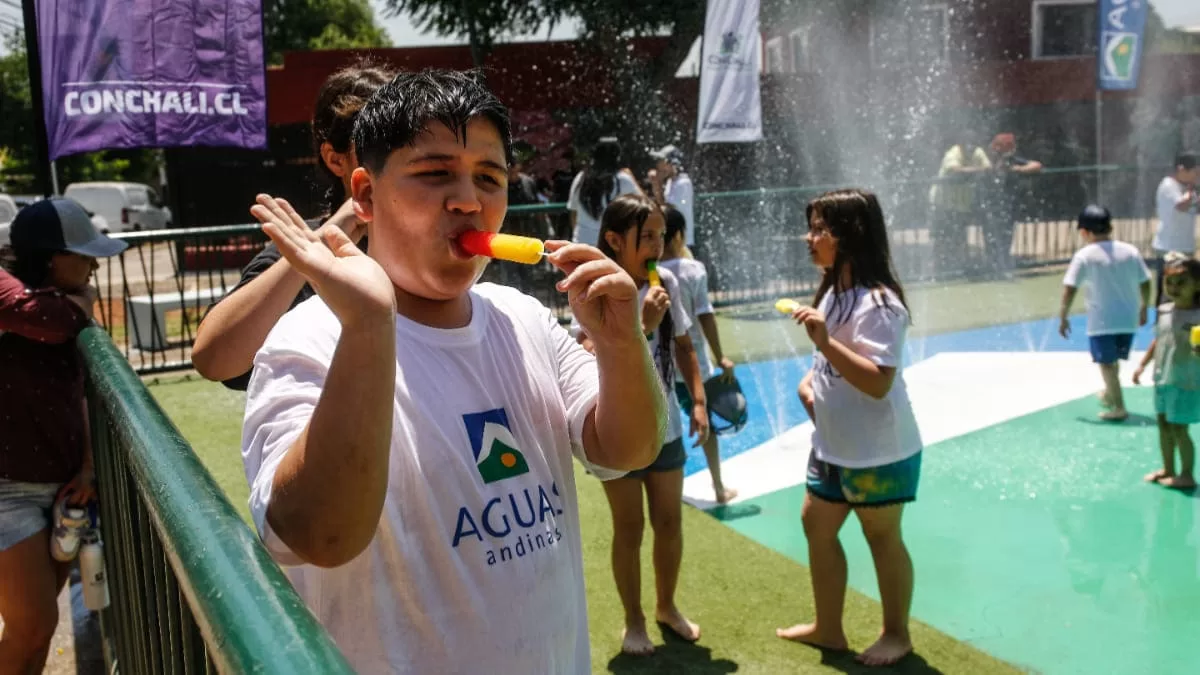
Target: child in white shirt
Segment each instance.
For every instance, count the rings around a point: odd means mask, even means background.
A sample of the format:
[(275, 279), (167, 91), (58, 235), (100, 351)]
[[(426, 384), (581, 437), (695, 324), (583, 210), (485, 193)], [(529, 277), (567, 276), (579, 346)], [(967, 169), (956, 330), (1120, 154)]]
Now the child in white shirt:
[(377, 91), (358, 116), (353, 145), (361, 162), (350, 180), (356, 210), (370, 230), (370, 258), (337, 229), (312, 232), (286, 202), (264, 198), (252, 211), (293, 268), (305, 277), (318, 294), (281, 318), (258, 353), (248, 393), (242, 445), (252, 516), (261, 538), (357, 673), (590, 673), (591, 667), (573, 456), (607, 479), (647, 466), (659, 451), (666, 405), (641, 333), (637, 289), (629, 275), (595, 248), (550, 241), (548, 261), (568, 275), (557, 284), (593, 341), (594, 358), (573, 341), (542, 304), (514, 289), (476, 282), (488, 262), (459, 246), (458, 236), (471, 230), (498, 231), (505, 217), (511, 144), (507, 109), (471, 75), (447, 71), (405, 72)]
[(858, 518), (874, 558), (883, 610), (883, 632), (877, 641), (858, 656), (858, 660), (870, 666), (894, 664), (913, 650), (908, 627), (913, 589), (913, 566), (900, 531), (904, 504), (916, 499), (923, 445), (901, 371), (909, 312), (890, 257), (887, 228), (876, 195), (859, 190), (841, 190), (824, 194), (808, 204), (808, 245), (813, 262), (824, 271), (813, 307), (800, 307), (792, 316), (805, 328), (816, 349), (813, 367), (800, 383), (799, 394), (814, 424), (807, 480), (808, 493), (801, 513), (809, 550), (815, 606), (814, 622), (777, 630), (777, 636), (827, 649), (846, 650), (848, 645), (841, 621), (847, 580), (846, 559), (837, 534), (852, 510)]
[(1127, 359), (1135, 331), (1147, 322), (1147, 307), (1151, 290), (1151, 276), (1139, 250), (1130, 244), (1112, 239), (1111, 217), (1106, 208), (1093, 205), (1085, 208), (1078, 219), (1078, 228), (1085, 245), (1073, 257), (1064, 278), (1059, 332), (1066, 339), (1070, 333), (1068, 315), (1078, 288), (1086, 284), (1088, 288), (1087, 297), (1089, 347), (1093, 360), (1100, 368), (1105, 388), (1100, 394), (1101, 404), (1108, 409), (1100, 413), (1100, 418), (1107, 421), (1121, 421), (1128, 417), (1119, 380), (1119, 361)]

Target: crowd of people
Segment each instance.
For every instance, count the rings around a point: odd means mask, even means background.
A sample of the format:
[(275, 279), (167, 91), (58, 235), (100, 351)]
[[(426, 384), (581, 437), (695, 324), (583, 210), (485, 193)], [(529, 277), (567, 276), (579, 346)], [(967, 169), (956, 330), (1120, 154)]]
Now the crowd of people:
[[(603, 485), (612, 518), (611, 568), (624, 613), (623, 652), (653, 654), (641, 600), (640, 556), (647, 515), (651, 526), (656, 619), (686, 641), (700, 640), (702, 628), (682, 610), (675, 591), (683, 563), (682, 490), (688, 443), (704, 447), (717, 503), (737, 496), (722, 481), (715, 420), (738, 421), (716, 402), (737, 386), (708, 298), (707, 267), (695, 255), (695, 193), (680, 149), (670, 145), (651, 153), (656, 165), (640, 182), (623, 164), (618, 140), (601, 138), (568, 189), (570, 237), (546, 242), (546, 261), (559, 271), (574, 321), (565, 329), (545, 306), (514, 288), (478, 281), (489, 260), (467, 253), (456, 241), (465, 231), (499, 231), (515, 193), (526, 203), (550, 192), (515, 162), (507, 108), (472, 74), (449, 71), (400, 72), (364, 63), (333, 74), (321, 89), (313, 122), (314, 151), (330, 185), (324, 217), (307, 221), (284, 199), (261, 194), (250, 210), (273, 242), (246, 268), (238, 285), (208, 311), (196, 336), (192, 360), (202, 376), (247, 391), (242, 450), (254, 528), (307, 604), (358, 672), (472, 672), (485, 662), (494, 672), (589, 672), (591, 662), (574, 460)], [(838, 533), (853, 511), (874, 557), (883, 612), (881, 636), (857, 657), (869, 666), (893, 664), (913, 650), (908, 628), (915, 576), (901, 526), (905, 505), (917, 499), (923, 444), (904, 383), (902, 361), (911, 313), (891, 259), (885, 213), (873, 193), (849, 188), (810, 201), (801, 231), (821, 280), (813, 302), (791, 313), (814, 345), (814, 362), (796, 390), (814, 425), (801, 522), (808, 544), (814, 598), (813, 621), (776, 630), (779, 637), (839, 651), (849, 647), (841, 622), (848, 568)], [(0, 360), (6, 371), (0, 410), (21, 418), (0, 442), (0, 663), (35, 673), (45, 660), (72, 543), (64, 512), (94, 499), (82, 368), (72, 339), (88, 324), (94, 297), (87, 284), (97, 258), (117, 254), (124, 246), (96, 232), (86, 214), (69, 200), (49, 200), (23, 210), (12, 227), (12, 257), (0, 273)], [(1200, 419), (1200, 359), (1186, 341), (1200, 318), (1200, 264), (1193, 260), (1197, 173), (1196, 157), (1184, 155), (1160, 192), (1162, 205), (1160, 286), (1168, 301), (1158, 307), (1156, 341), (1136, 375), (1153, 359), (1164, 467), (1146, 478), (1171, 488), (1194, 486), (1188, 425)], [(1115, 363), (1129, 354), (1130, 336), (1146, 318), (1151, 275), (1134, 248), (1113, 241), (1108, 212), (1091, 206), (1079, 220), (1086, 242), (1064, 279), (1063, 326), (1077, 287), (1088, 285), (1090, 347), (1105, 381), (1106, 420), (1126, 416)], [(1010, 135), (992, 142), (993, 157), (961, 143), (947, 154), (942, 173), (1034, 171), (1037, 163), (1018, 158)], [(948, 181), (931, 195), (942, 217), (961, 201)], [(1007, 251), (1011, 211), (1000, 210), (995, 244)]]

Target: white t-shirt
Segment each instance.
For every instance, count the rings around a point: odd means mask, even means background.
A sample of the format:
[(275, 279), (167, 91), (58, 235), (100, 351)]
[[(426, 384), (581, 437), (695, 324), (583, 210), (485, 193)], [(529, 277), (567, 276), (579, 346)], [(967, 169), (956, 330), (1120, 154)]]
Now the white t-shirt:
[(1195, 225), (1196, 221), (1195, 211), (1178, 211), (1175, 206), (1183, 197), (1186, 192), (1185, 186), (1172, 176), (1167, 176), (1161, 181), (1156, 194), (1157, 211), (1159, 220), (1152, 245), (1155, 250), (1165, 252), (1176, 251), (1184, 253), (1194, 253), (1196, 249)]
[[(707, 272), (704, 264), (693, 259), (680, 258), (661, 261), (660, 266), (669, 269), (678, 281), (680, 293), (680, 301), (688, 315), (692, 325), (689, 334), (696, 352), (701, 376), (704, 381), (708, 380), (716, 373), (708, 352), (707, 340), (697, 317), (715, 312), (708, 297), (707, 280)], [(683, 382), (682, 376), (676, 368), (676, 382)]]
[(1063, 280), (1064, 285), (1076, 288), (1086, 284), (1086, 302), (1088, 315), (1087, 334), (1091, 336), (1134, 333), (1138, 330), (1141, 301), (1140, 285), (1152, 278), (1137, 248), (1125, 242), (1108, 240), (1090, 244), (1080, 249), (1073, 257)]
[[(584, 421), (597, 402), (599, 383), (595, 360), (562, 330), (545, 306), (514, 289), (481, 283), (471, 291), (472, 317), (469, 326), (452, 330), (434, 329), (397, 316), (397, 368), (387, 496), (375, 537), (364, 552), (344, 566), (328, 569), (302, 564), (265, 521), (273, 477), (283, 457), (311, 417), (321, 393), (340, 333), (340, 324), (319, 296), (307, 301), (281, 319), (258, 354), (248, 392), (243, 441), (252, 517), (268, 550), (287, 570), (295, 587), (355, 669), (362, 673), (475, 673), (481, 670), (518, 673), (590, 673), (590, 659), (578, 508), (571, 458), (585, 459), (582, 441)], [(615, 478), (622, 473), (589, 465), (600, 478)]]
[[(658, 269), (663, 286), (671, 300), (669, 312), (673, 322), (673, 334), (675, 338), (688, 334), (692, 324), (681, 299), (680, 283), (672, 272), (660, 265)], [(664, 388), (668, 403), (668, 428), (664, 441), (664, 445), (682, 437), (683, 430), (679, 404), (673, 386)], [(647, 344), (656, 372), (659, 371), (657, 353), (661, 324)], [(649, 284), (643, 284), (639, 290), (638, 299), (640, 308), (650, 288)], [(670, 344), (670, 356), (673, 369), (677, 372), (678, 368), (675, 362), (676, 352), (674, 340)], [(571, 334), (578, 335), (582, 328), (573, 318), (571, 326)]]
[(664, 198), (667, 203), (672, 205), (681, 212), (686, 221), (685, 236), (685, 242), (688, 247), (694, 246), (695, 242), (694, 203), (694, 189), (692, 181), (686, 173), (680, 173), (668, 180), (664, 188)]
[(834, 292), (827, 293), (817, 308), (825, 314), (827, 327), (831, 337), (877, 365), (897, 368), (891, 391), (882, 399), (875, 399), (846, 382), (821, 352), (817, 352), (814, 358), (812, 383), (815, 397), (812, 441), (813, 451), (818, 459), (842, 467), (861, 468), (885, 465), (903, 460), (919, 452), (923, 445), (903, 378), (902, 361), (909, 316), (898, 297), (891, 290), (873, 291), (859, 287), (839, 294), (842, 301), (837, 309), (833, 308)]
[[(600, 217), (593, 218), (584, 207), (581, 195), (581, 188), (583, 180), (584, 172), (580, 172), (574, 179), (570, 189), (568, 201), (568, 209), (576, 213), (576, 226), (572, 241), (594, 246), (598, 243), (600, 228)], [(609, 195), (603, 200), (600, 215), (610, 202), (620, 196), (638, 192), (638, 188), (632, 177), (625, 173), (620, 172), (615, 175), (616, 180)]]

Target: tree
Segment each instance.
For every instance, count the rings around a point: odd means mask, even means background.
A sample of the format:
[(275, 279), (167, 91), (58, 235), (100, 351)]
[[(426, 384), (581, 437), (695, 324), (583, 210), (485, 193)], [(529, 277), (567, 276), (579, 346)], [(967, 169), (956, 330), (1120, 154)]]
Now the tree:
[(362, 48), (392, 46), (386, 32), (377, 22), (368, 0), (264, 0), (264, 38), (268, 64), (281, 65), (284, 51)]
[(427, 32), (431, 31), (441, 36), (465, 38), (470, 46), (473, 62), (476, 67), (482, 66), (487, 54), (500, 36), (507, 34), (527, 34), (536, 31), (544, 21), (554, 21), (561, 17), (553, 3), (541, 0), (386, 0), (388, 16), (393, 17), (403, 13), (410, 14), (416, 26)]

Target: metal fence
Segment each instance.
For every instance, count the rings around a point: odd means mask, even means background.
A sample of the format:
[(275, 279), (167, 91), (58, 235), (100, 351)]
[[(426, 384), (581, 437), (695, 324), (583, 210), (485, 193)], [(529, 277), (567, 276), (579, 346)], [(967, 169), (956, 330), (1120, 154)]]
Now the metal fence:
[(77, 339), (88, 370), (88, 396), (110, 606), (100, 614), (108, 672), (128, 674), (275, 673), (281, 675), (352, 673), (350, 667), (250, 529), (235, 512), (222, 491), (102, 329), (91, 326)]
[[(1114, 235), (1149, 252), (1154, 223), (1153, 190), (1167, 169), (1106, 166), (1051, 169), (1029, 176), (1012, 176), (999, 190), (991, 173), (956, 181), (894, 181), (864, 186), (879, 194), (890, 227), (893, 259), (905, 284), (999, 277), (1017, 270), (1061, 264), (1079, 247), (1074, 221), (1082, 206), (1095, 201), (1110, 207), (1116, 219)], [(198, 324), (209, 305), (235, 285), (243, 267), (267, 241), (256, 224), (117, 234), (131, 245), (122, 256), (102, 262), (97, 277), (101, 298), (98, 318), (139, 374), (190, 368), (190, 348)], [(841, 185), (818, 185), (802, 187), (702, 194), (696, 200), (698, 255), (708, 265), (711, 298), (719, 306), (766, 300), (782, 295), (804, 295), (814, 290), (817, 278), (805, 245), (807, 202), (818, 194)], [(520, 287), (565, 317), (565, 298), (553, 288), (557, 274), (546, 264), (529, 266), (500, 263), (490, 265), (483, 279)], [(504, 231), (541, 237), (568, 235), (570, 219), (563, 204), (510, 207)], [(939, 184), (968, 190), (971, 203), (955, 211), (936, 207), (930, 191)], [(1012, 264), (999, 261), (1003, 252)]]

